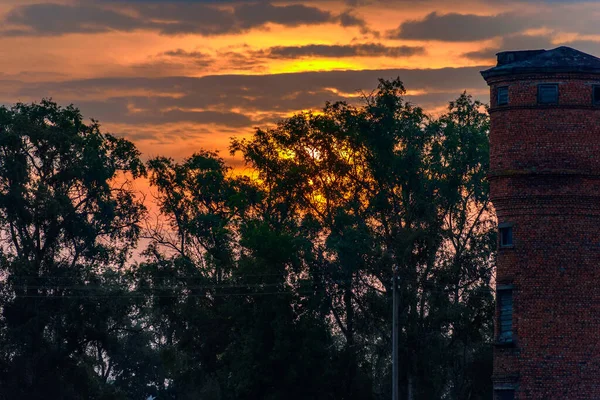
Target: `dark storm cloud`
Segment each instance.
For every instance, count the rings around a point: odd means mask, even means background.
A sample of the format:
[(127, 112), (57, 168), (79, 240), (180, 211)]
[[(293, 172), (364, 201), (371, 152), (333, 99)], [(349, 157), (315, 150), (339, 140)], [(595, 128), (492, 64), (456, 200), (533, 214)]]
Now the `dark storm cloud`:
[(483, 48), (485, 49), (465, 53), (462, 55), (470, 59), (478, 61), (488, 61), (496, 58), (496, 54), (500, 51), (502, 51), (497, 48)]
[(564, 45), (574, 48), (581, 51), (589, 53), (596, 56), (600, 55), (600, 42), (595, 41), (579, 40), (567, 42), (568, 41), (559, 41), (553, 42), (551, 36), (525, 35), (514, 35), (503, 38), (500, 46), (462, 54), (466, 57), (478, 61), (495, 59), (498, 52), (512, 50), (551, 49)]
[[(101, 110), (101, 119), (110, 122), (142, 122), (144, 113), (153, 114), (151, 121), (174, 121), (180, 117), (205, 118), (209, 116), (217, 123), (216, 117), (222, 115), (161, 113), (161, 110), (186, 109), (217, 110), (223, 111), (240, 108), (246, 112), (286, 112), (300, 109), (321, 108), (325, 101), (350, 100), (361, 90), (370, 91), (376, 86), (378, 78), (401, 78), (409, 90), (420, 90), (439, 93), (450, 93), (456, 97), (464, 89), (482, 90), (486, 87), (478, 72), (485, 67), (466, 67), (429, 70), (407, 69), (311, 72), (269, 75), (220, 75), (200, 77), (130, 78), (103, 78), (62, 82), (24, 83), (10, 94), (10, 98), (27, 98), (32, 100), (51, 96), (58, 100), (80, 104), (87, 98), (102, 98), (104, 93), (145, 91), (157, 94), (149, 96), (124, 96), (107, 98), (96, 104), (107, 103)], [(92, 116), (97, 115), (96, 109), (90, 107), (88, 113)], [(128, 109), (145, 110), (139, 113), (131, 113)], [(164, 96), (167, 93), (178, 93), (177, 97)], [(219, 122), (230, 124), (226, 117)]]
[(339, 22), (341, 26), (346, 27), (350, 27), (355, 26), (360, 28), (361, 33), (366, 34), (371, 34), (378, 39), (380, 36), (380, 32), (376, 30), (370, 28), (365, 20), (355, 15), (349, 10), (348, 10), (341, 13), (338, 17)]
[(258, 96), (274, 97), (274, 103), (281, 97), (301, 91), (310, 91), (322, 88), (335, 88), (341, 92), (352, 93), (358, 90), (374, 88), (379, 77), (386, 78), (400, 77), (410, 90), (422, 90), (435, 89), (443, 91), (467, 88), (479, 88), (485, 86), (478, 72), (482, 67), (465, 67), (460, 68), (424, 69), (401, 69), (309, 72), (262, 75), (215, 75), (202, 77), (126, 78), (101, 78), (82, 80), (24, 84), (19, 93), (25, 95), (50, 95), (54, 92), (64, 92), (94, 94), (117, 88), (124, 90), (145, 89), (156, 92), (167, 92), (182, 91), (186, 93), (204, 93), (209, 96), (240, 94)]
[[(187, 122), (201, 124), (214, 124), (228, 126), (236, 128), (250, 126), (253, 121), (247, 116), (237, 112), (205, 110), (198, 111), (176, 108), (161, 110), (159, 106), (169, 105), (174, 108), (177, 102), (163, 102), (145, 97), (130, 96), (132, 97), (112, 97), (106, 100), (96, 101), (79, 101), (75, 104), (88, 116), (93, 117), (103, 122), (108, 122), (130, 124), (156, 124), (179, 123)], [(144, 106), (152, 108), (139, 108)], [(134, 111), (130, 110), (133, 105)]]
[(584, 40), (574, 40), (576, 41), (566, 42), (562, 44), (593, 55), (600, 58), (600, 42), (596, 41)]
[(149, 57), (147, 61), (129, 66), (134, 70), (139, 71), (138, 75), (149, 77), (155, 77), (169, 75), (184, 75), (191, 70), (197, 73), (200, 68), (214, 67), (217, 63), (219, 67), (232, 71), (242, 70), (246, 71), (250, 69), (256, 72), (264, 72), (267, 68), (266, 64), (267, 58), (262, 56), (258, 52), (223, 50), (217, 51), (215, 55), (211, 55), (198, 51), (187, 51), (183, 49), (175, 49), (160, 53), (154, 56)]
[(188, 58), (196, 60), (201, 60), (210, 59), (210, 56), (204, 53), (196, 51), (191, 51), (191, 52), (183, 50), (184, 49), (174, 49), (176, 50), (172, 50), (164, 52), (163, 55), (175, 57), (179, 57)]
[(364, 56), (375, 57), (379, 56), (392, 57), (405, 57), (425, 54), (425, 47), (415, 46), (388, 46), (378, 43), (368, 43), (364, 44), (336, 45), (323, 45), (317, 44), (301, 46), (280, 46), (272, 47), (260, 53), (271, 58), (291, 58), (311, 56), (316, 57), (347, 57)]
[(509, 36), (502, 39), (502, 48), (508, 50), (517, 50), (540, 49), (548, 49), (558, 47), (552, 43), (550, 36), (528, 35), (512, 35), (514, 36)]
[[(14, 80), (7, 82), (0, 81), (0, 86), (4, 89), (0, 98), (0, 103), (8, 104), (14, 101), (38, 101), (44, 97), (51, 97), (62, 105), (71, 103), (80, 108), (86, 118), (94, 117), (104, 124), (123, 124), (129, 126), (126, 136), (134, 140), (151, 139), (157, 141), (182, 139), (186, 129), (180, 134), (173, 133), (179, 123), (192, 123), (198, 126), (191, 131), (197, 133), (203, 129), (207, 135), (215, 129), (210, 125), (218, 125), (218, 132), (229, 131), (231, 136), (247, 131), (254, 126), (264, 126), (283, 119), (292, 112), (303, 109), (320, 110), (327, 101), (343, 100), (353, 103), (361, 101), (357, 95), (362, 91), (369, 93), (376, 87), (378, 78), (392, 79), (399, 76), (411, 94), (406, 99), (428, 110), (438, 109), (457, 97), (465, 89), (472, 93), (482, 94), (480, 99), (487, 101), (487, 87), (478, 72), (488, 67), (465, 67), (421, 70), (410, 69), (310, 72), (267, 75), (220, 75), (200, 77), (124, 78), (103, 78), (57, 82), (25, 83)], [(165, 131), (178, 137), (165, 138)], [(164, 124), (172, 124), (167, 128), (160, 128)]]
[(356, 16), (349, 11), (342, 12), (339, 17), (340, 23), (340, 24), (345, 27), (352, 26), (359, 26), (366, 27), (366, 22), (362, 19), (361, 18)]
[(317, 8), (296, 4), (281, 6), (274, 6), (268, 3), (262, 3), (244, 4), (235, 8), (234, 15), (244, 28), (248, 28), (262, 25), (266, 23), (271, 22), (289, 26), (295, 26), (303, 24), (310, 24), (327, 22), (331, 22), (334, 18), (331, 13)]
[(471, 14), (459, 14), (455, 13), (443, 14), (432, 12), (423, 19), (406, 21), (395, 30), (388, 32), (388, 37), (396, 39), (427, 40), (454, 41), (476, 41), (518, 32), (530, 27), (535, 24), (529, 19), (513, 14), (508, 13), (491, 16), (483, 16)]
[(6, 28), (0, 32), (6, 35), (58, 35), (70, 33), (97, 33), (111, 31), (130, 31), (142, 29), (156, 30), (164, 34), (184, 34), (193, 33), (209, 35), (236, 33), (263, 26), (268, 23), (272, 23), (289, 26), (296, 26), (304, 24), (341, 23), (345, 26), (354, 25), (362, 26), (364, 22), (358, 18), (352, 20), (344, 14), (336, 15), (313, 6), (297, 4), (276, 6), (266, 2), (236, 4), (233, 8), (221, 8), (214, 4), (195, 2), (174, 3), (170, 2), (135, 2), (121, 4), (123, 12), (115, 8), (105, 8), (92, 3), (83, 3), (75, 5), (48, 4), (34, 4), (15, 7), (6, 14), (2, 23)]
[(88, 5), (70, 6), (50, 3), (46, 4), (35, 4), (17, 7), (9, 11), (4, 18), (4, 24), (13, 24), (25, 27), (24, 29), (1, 30), (2, 33), (11, 35), (26, 34), (59, 35), (65, 33), (92, 33), (105, 32), (111, 30), (122, 30), (126, 31), (139, 28), (143, 25), (138, 19), (121, 13)]
[(463, 54), (466, 57), (475, 60), (491, 60), (496, 58), (496, 53), (507, 50), (520, 50), (543, 49), (550, 49), (558, 46), (552, 44), (550, 37), (545, 36), (514, 35), (503, 38), (500, 46), (496, 47), (492, 47), (481, 50), (470, 52)]

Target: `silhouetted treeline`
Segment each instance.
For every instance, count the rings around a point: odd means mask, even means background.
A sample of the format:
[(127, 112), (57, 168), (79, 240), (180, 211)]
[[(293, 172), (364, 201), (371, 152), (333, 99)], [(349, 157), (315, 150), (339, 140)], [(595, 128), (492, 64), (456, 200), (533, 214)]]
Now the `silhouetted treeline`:
[[(159, 157), (144, 163), (133, 143), (101, 132), (97, 123), (86, 124), (76, 107), (62, 108), (50, 101), (0, 108), (0, 399), (207, 399), (388, 399), (391, 395), (391, 279), (394, 266), (400, 275), (400, 380), (403, 399), (486, 399), (491, 397), (491, 354), (493, 298), (490, 288), (495, 249), (494, 216), (488, 198), (488, 117), (484, 106), (464, 93), (448, 106), (446, 114), (434, 119), (406, 101), (401, 81), (383, 81), (356, 106), (343, 103), (328, 104), (318, 113), (300, 113), (246, 140), (232, 140), (231, 151), (242, 156), (253, 178), (235, 174), (217, 154), (202, 150), (182, 161)], [(162, 215), (151, 218), (131, 182), (148, 176)], [(143, 237), (148, 244), (141, 258), (131, 256)]]

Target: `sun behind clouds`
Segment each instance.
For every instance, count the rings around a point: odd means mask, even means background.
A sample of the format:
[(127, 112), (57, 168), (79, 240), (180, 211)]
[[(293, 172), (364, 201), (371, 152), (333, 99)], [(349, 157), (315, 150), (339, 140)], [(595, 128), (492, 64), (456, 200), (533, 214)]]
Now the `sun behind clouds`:
[(256, 126), (266, 126), (302, 110), (319, 110), (327, 100), (360, 101), (359, 92), (373, 90), (379, 77), (403, 79), (409, 100), (436, 114), (465, 89), (485, 101), (488, 91), (477, 72), (494, 63), (495, 52), (505, 48), (548, 48), (566, 43), (593, 54), (600, 52), (596, 24), (600, 4), (574, 1), (522, 1), (502, 2), (493, 0), (447, 1), (310, 1), (248, 2), (139, 0), (129, 2), (80, 0), (23, 2), (10, 0), (0, 5), (0, 53), (10, 55), (0, 58), (0, 103), (28, 102), (50, 97), (63, 104), (73, 103), (81, 108), (85, 116), (99, 119), (105, 128), (133, 140), (146, 156), (161, 154), (181, 159), (201, 147), (226, 154), (230, 137), (250, 134)]

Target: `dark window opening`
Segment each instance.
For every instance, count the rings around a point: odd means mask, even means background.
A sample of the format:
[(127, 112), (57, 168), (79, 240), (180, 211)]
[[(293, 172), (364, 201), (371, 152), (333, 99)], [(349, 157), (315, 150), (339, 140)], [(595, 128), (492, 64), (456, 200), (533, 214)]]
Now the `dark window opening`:
[(495, 397), (494, 395), (495, 400), (514, 400), (515, 398), (515, 391), (506, 389), (507, 390), (495, 390)]
[(500, 246), (501, 247), (512, 247), (513, 245), (513, 236), (512, 225), (502, 224), (499, 226)]
[(497, 106), (509, 104), (508, 103), (509, 100), (508, 95), (508, 87), (499, 87), (497, 90)]
[(512, 342), (512, 329), (513, 307), (512, 288), (499, 288), (497, 290), (497, 299), (499, 312), (498, 315), (498, 343), (508, 343)]
[(558, 104), (558, 84), (543, 84), (538, 86), (538, 104)]
[(600, 85), (594, 85), (593, 88), (593, 104), (596, 105), (600, 105)]

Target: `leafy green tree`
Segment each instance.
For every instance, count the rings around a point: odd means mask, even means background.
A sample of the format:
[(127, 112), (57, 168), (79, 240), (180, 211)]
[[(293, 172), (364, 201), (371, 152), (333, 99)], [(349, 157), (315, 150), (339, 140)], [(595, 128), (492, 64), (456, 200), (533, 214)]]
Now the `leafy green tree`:
[(169, 384), (163, 388), (164, 396), (181, 399), (204, 398), (220, 398), (220, 386), (217, 380), (220, 356), (229, 343), (229, 329), (232, 323), (223, 300), (235, 265), (234, 251), (239, 247), (235, 238), (237, 228), (250, 200), (249, 184), (243, 179), (230, 179), (224, 162), (213, 153), (200, 151), (180, 164), (166, 158), (155, 158), (148, 162), (151, 185), (157, 189), (156, 200), (162, 214), (155, 224), (150, 224), (145, 233), (151, 242), (146, 252), (147, 261), (136, 268), (138, 291), (146, 301), (155, 344), (160, 350)]
[(114, 271), (122, 268), (139, 235), (144, 206), (130, 187), (131, 180), (144, 175), (145, 169), (132, 143), (101, 132), (96, 121), (86, 126), (79, 111), (71, 106), (62, 108), (47, 99), (38, 104), (17, 104), (10, 108), (0, 107), (0, 273), (2, 277), (2, 316), (0, 328), (3, 341), (0, 353), (0, 397), (30, 399), (119, 398), (119, 390), (111, 382), (120, 375), (114, 368), (113, 357), (124, 349), (121, 345), (114, 347), (112, 342), (134, 328), (130, 319), (136, 303), (121, 296), (126, 288)]
[(438, 134), (433, 150), (433, 169), (436, 179), (444, 183), (440, 188), (440, 212), (444, 222), (441, 246), (436, 255), (436, 271), (432, 279), (437, 291), (442, 293), (433, 302), (439, 309), (434, 324), (440, 331), (445, 332), (448, 339), (441, 351), (447, 360), (444, 365), (448, 374), (450, 392), (447, 397), (455, 399), (478, 399), (489, 398), (491, 390), (491, 363), (494, 304), (490, 283), (495, 262), (495, 250), (496, 244), (494, 211), (489, 199), (489, 189), (486, 177), (489, 165), (489, 118), (484, 105), (465, 93), (450, 103), (447, 112), (431, 124)]
[(214, 153), (200, 152), (180, 164), (161, 157), (150, 161), (151, 182), (158, 190), (157, 199), (167, 225), (150, 227), (152, 243), (147, 252), (148, 260), (137, 268), (139, 291), (146, 294), (151, 311), (150, 319), (170, 382), (162, 394), (175, 398), (251, 399), (305, 398), (332, 398), (332, 391), (326, 389), (331, 373), (331, 336), (320, 314), (310, 305), (310, 295), (315, 291), (309, 281), (296, 279), (311, 243), (295, 227), (295, 220), (279, 212), (276, 200), (265, 197), (265, 193), (248, 179), (231, 177), (222, 160)]
[[(232, 142), (232, 152), (241, 151), (248, 164), (259, 172), (259, 178), (271, 197), (279, 199), (284, 209), (293, 210), (297, 218), (312, 223), (314, 232), (313, 251), (322, 262), (309, 272), (322, 278), (326, 286), (328, 312), (335, 322), (334, 330), (344, 338), (344, 391), (340, 398), (350, 398), (372, 384), (376, 392), (384, 393), (389, 385), (389, 367), (391, 298), (390, 281), (393, 266), (397, 267), (401, 278), (401, 371), (405, 394), (411, 398), (441, 398), (447, 395), (462, 399), (471, 386), (465, 373), (469, 360), (480, 345), (489, 339), (491, 300), (489, 284), (493, 262), (493, 212), (488, 201), (485, 174), (487, 170), (487, 115), (481, 105), (465, 94), (451, 104), (448, 113), (436, 120), (403, 99), (405, 91), (402, 82), (381, 80), (377, 90), (364, 98), (361, 107), (343, 103), (327, 104), (321, 113), (303, 113), (281, 122), (275, 128), (257, 131), (252, 139)], [(454, 365), (459, 342), (465, 355), (460, 365)], [(471, 312), (473, 305), (478, 305), (475, 313)], [(455, 391), (448, 395), (448, 387)]]
[[(258, 129), (249, 140), (232, 140), (231, 152), (240, 152), (259, 178), (236, 177), (218, 154), (203, 150), (180, 162), (159, 156), (144, 165), (131, 142), (101, 133), (97, 121), (85, 125), (77, 108), (61, 108), (51, 101), (0, 109), (0, 382), (0, 398), (123, 399), (157, 396), (161, 399), (388, 399), (391, 380), (391, 277), (395, 268), (400, 278), (400, 377), (403, 399), (482, 399), (491, 396), (491, 351), (493, 303), (490, 287), (495, 254), (494, 213), (489, 201), (487, 184), (489, 119), (485, 107), (464, 93), (436, 118), (406, 100), (401, 80), (380, 80), (376, 90), (363, 96), (361, 104), (329, 103), (319, 112), (298, 114), (269, 129)], [(145, 209), (130, 183), (147, 173), (161, 213), (141, 230)], [(141, 263), (131, 264), (131, 254), (141, 234), (149, 242)]]

